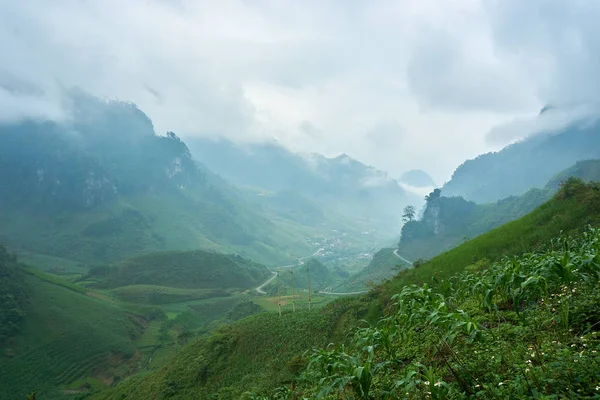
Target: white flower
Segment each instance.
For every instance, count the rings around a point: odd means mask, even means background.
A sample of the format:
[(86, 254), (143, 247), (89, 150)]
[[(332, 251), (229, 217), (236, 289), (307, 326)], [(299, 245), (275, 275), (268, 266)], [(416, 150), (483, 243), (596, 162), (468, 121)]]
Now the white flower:
[(503, 382), (499, 382), (498, 386), (502, 386), (504, 383)]
[(442, 383), (443, 382), (439, 381), (435, 383), (434, 386), (438, 387), (442, 385)]

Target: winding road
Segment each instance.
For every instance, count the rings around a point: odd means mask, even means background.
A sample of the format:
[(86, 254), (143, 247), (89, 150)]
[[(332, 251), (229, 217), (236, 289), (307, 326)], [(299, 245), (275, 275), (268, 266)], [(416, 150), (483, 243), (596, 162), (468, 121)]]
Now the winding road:
[(413, 264), (412, 262), (407, 259), (403, 257), (398, 254), (398, 249), (395, 249), (393, 253), (394, 253), (395, 256), (412, 266)]
[[(366, 290), (365, 291), (347, 292), (339, 292), (319, 291), (318, 294), (335, 295), (341, 295), (339, 296), (365, 294), (370, 291)], [(272, 271), (273, 276), (266, 281), (255, 289), (259, 294), (268, 294), (262, 289), (271, 282), (276, 278), (278, 272)], [(318, 254), (322, 249), (318, 249), (314, 254), (304, 257), (298, 259), (300, 263), (277, 267), (276, 269), (290, 268), (304, 264), (303, 260), (314, 256)], [(398, 254), (398, 249), (395, 249), (393, 252), (395, 256), (412, 266), (413, 264), (412, 262)]]
[[(297, 260), (300, 261), (296, 264), (292, 264), (278, 267), (274, 268), (277, 270), (279, 269), (292, 268), (296, 266), (299, 266), (304, 264), (303, 260), (318, 255), (318, 254), (325, 249), (321, 248), (320, 249), (316, 251), (316, 252), (309, 256), (302, 257)], [(268, 294), (262, 289), (271, 282), (277, 277), (278, 271), (270, 271), (273, 275), (273, 276), (269, 278), (269, 279), (259, 286), (254, 289), (260, 294)]]
[(267, 285), (276, 278), (277, 274), (277, 272), (273, 271), (271, 271), (273, 275), (273, 276), (266, 281), (255, 289), (259, 294), (267, 294), (263, 289), (263, 287)]

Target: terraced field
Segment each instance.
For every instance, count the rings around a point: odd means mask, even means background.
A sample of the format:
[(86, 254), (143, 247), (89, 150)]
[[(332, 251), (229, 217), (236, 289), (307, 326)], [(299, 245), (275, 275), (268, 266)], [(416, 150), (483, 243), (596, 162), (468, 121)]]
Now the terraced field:
[(110, 291), (115, 296), (120, 300), (133, 303), (156, 304), (162, 304), (182, 302), (208, 298), (227, 296), (230, 294), (225, 290), (215, 289), (188, 289), (176, 288), (154, 285), (132, 285), (119, 287)]
[(139, 349), (144, 350), (150, 348), (154, 348), (160, 344), (160, 330), (162, 323), (160, 320), (154, 320), (149, 323), (146, 328), (144, 332), (139, 339), (135, 343)]
[(50, 399), (62, 397), (57, 387), (68, 385), (72, 382), (110, 368), (111, 357), (126, 359), (133, 357), (136, 351), (133, 339), (141, 335), (145, 324), (141, 316), (131, 314), (116, 306), (100, 301), (58, 285), (29, 276), (28, 280), (31, 285), (32, 297), (24, 330), (17, 343), (6, 349), (0, 357), (0, 392), (3, 400), (23, 400), (32, 390), (37, 390), (39, 398)]

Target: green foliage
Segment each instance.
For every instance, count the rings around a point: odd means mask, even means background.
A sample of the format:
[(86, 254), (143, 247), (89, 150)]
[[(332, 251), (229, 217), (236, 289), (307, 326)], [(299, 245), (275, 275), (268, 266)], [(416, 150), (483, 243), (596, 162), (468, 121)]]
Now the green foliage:
[(415, 220), (414, 219), (416, 214), (416, 210), (414, 206), (410, 205), (409, 205), (404, 208), (402, 218), (404, 223)]
[(459, 197), (435, 197), (429, 200), (421, 220), (408, 222), (403, 228), (399, 246), (400, 251), (413, 259), (418, 258), (429, 258), (458, 245), (468, 239), (477, 236), (503, 224), (522, 217), (550, 199), (560, 188), (562, 183), (570, 177), (578, 178), (586, 182), (600, 180), (600, 160), (590, 160), (579, 163), (557, 175), (547, 183), (544, 189), (532, 189), (519, 196), (510, 196), (492, 203), (476, 205)]
[(407, 286), (393, 297), (390, 312), (376, 325), (357, 329), (350, 345), (326, 350), (315, 349), (310, 356), (303, 383), (297, 389), (298, 393), (312, 393), (316, 398), (383, 399), (410, 398), (420, 399), (473, 398), (554, 398), (597, 397), (600, 374), (596, 366), (600, 359), (600, 308), (596, 305), (586, 309), (600, 297), (600, 229), (590, 229), (577, 239), (561, 237), (554, 240), (546, 250), (505, 259), (477, 272), (466, 272), (434, 289), (425, 284)]
[(338, 292), (346, 292), (361, 291), (367, 289), (370, 283), (380, 283), (394, 276), (398, 271), (409, 267), (410, 265), (394, 254), (394, 249), (390, 248), (383, 248), (374, 254), (372, 259), (367, 266), (357, 273), (352, 276), (341, 285), (334, 290)]
[[(308, 288), (308, 271), (310, 272), (311, 288), (312, 291), (324, 289), (339, 280), (338, 276), (321, 262), (313, 258), (306, 260), (303, 264), (291, 268), (294, 272), (294, 278), (295, 288), (300, 289), (304, 289)], [(280, 273), (280, 279), (283, 287), (285, 287), (285, 294), (291, 294), (291, 281), (292, 277), (291, 272), (284, 268)], [(273, 286), (272, 292), (276, 293), (276, 286)]]
[(104, 301), (32, 275), (25, 275), (25, 282), (29, 290), (29, 300), (25, 309), (27, 314), (20, 333), (3, 348), (0, 354), (0, 392), (5, 400), (22, 400), (33, 390), (37, 391), (38, 398), (49, 399), (62, 398), (57, 388), (98, 373), (107, 381), (119, 379), (137, 368), (135, 340), (140, 337), (153, 314), (150, 308), (136, 312), (130, 311), (116, 304)]
[(209, 251), (195, 250), (193, 251), (176, 251), (153, 253), (135, 257), (116, 264), (110, 268), (102, 267), (92, 269), (85, 279), (95, 282), (93, 286), (108, 288), (135, 285), (152, 285), (167, 286), (176, 288), (197, 289), (252, 288), (267, 279), (270, 273), (265, 266), (251, 261), (237, 255), (227, 255)]
[[(221, 328), (209, 336), (191, 343), (182, 350), (164, 367), (148, 376), (133, 377), (122, 382), (114, 388), (98, 394), (94, 399), (137, 399), (142, 398), (163, 399), (167, 398), (180, 399), (196, 398), (219, 399), (238, 399), (246, 391), (245, 398), (261, 398), (250, 393), (263, 393), (285, 386), (293, 385), (298, 374), (307, 365), (303, 354), (312, 347), (325, 346), (330, 340), (337, 340), (348, 320), (352, 326), (364, 311), (362, 303), (353, 298), (345, 298), (334, 302), (317, 311), (286, 312), (280, 319), (277, 313), (260, 313)], [(275, 398), (284, 398), (285, 390), (279, 389)]]
[(551, 240), (558, 232), (563, 231), (567, 233), (578, 232), (584, 227), (590, 224), (594, 225), (600, 223), (600, 187), (595, 183), (585, 184), (578, 180), (573, 178), (566, 183), (552, 199), (525, 216), (479, 236), (460, 245), (455, 248), (432, 259), (418, 268), (401, 271), (396, 279), (386, 284), (389, 291), (394, 293), (400, 290), (406, 284), (418, 283), (430, 281), (432, 277), (447, 279), (461, 271), (467, 266), (483, 259), (496, 261), (505, 256), (518, 255), (530, 249), (535, 249)]
[(0, 349), (4, 345), (7, 340), (19, 332), (24, 318), (26, 314), (26, 309), (28, 301), (28, 288), (25, 281), (22, 265), (18, 264), (16, 256), (8, 252), (6, 248), (0, 245)]

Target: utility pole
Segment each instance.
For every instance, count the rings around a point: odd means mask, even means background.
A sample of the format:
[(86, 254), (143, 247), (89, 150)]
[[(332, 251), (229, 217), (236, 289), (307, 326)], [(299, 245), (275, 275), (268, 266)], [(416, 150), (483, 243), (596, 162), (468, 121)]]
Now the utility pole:
[(279, 272), (277, 272), (277, 284), (278, 302), (278, 306), (279, 316), (280, 318), (282, 314), (281, 310), (281, 306), (280, 289), (280, 285)]
[(311, 309), (311, 296), (310, 277), (310, 272), (309, 265), (307, 262), (306, 266), (307, 266), (308, 286), (308, 302), (309, 312)]
[(292, 266), (291, 270), (292, 282), (292, 302), (293, 310), (294, 314), (296, 310), (295, 303), (295, 298), (294, 281), (294, 271)]

